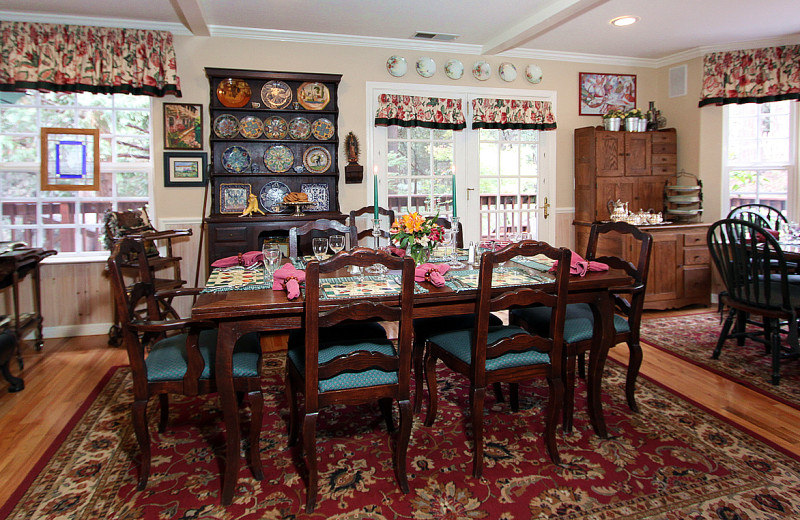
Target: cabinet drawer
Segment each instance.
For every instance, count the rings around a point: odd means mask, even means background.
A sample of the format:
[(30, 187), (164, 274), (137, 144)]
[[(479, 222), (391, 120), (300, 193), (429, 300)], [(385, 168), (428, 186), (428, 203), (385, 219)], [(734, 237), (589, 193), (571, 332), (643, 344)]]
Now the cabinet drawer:
[(654, 144), (659, 143), (676, 143), (676, 132), (652, 132), (652, 141)]
[(684, 236), (684, 246), (693, 246), (706, 245), (706, 233), (686, 233)]
[(684, 268), (684, 277), (683, 298), (697, 298), (702, 297), (709, 298), (711, 289), (711, 270), (708, 266)]
[(247, 226), (216, 226), (212, 228), (214, 232), (214, 238), (216, 242), (246, 242), (247, 238)]
[(653, 153), (651, 157), (652, 157), (651, 161), (654, 166), (661, 165), (667, 165), (676, 164), (677, 160), (677, 156), (674, 154), (659, 154)]
[(684, 259), (683, 261), (684, 265), (709, 265), (710, 261), (710, 254), (707, 248), (700, 247), (684, 248)]
[(656, 165), (654, 164), (652, 168), (652, 175), (676, 175), (677, 171), (677, 167), (676, 164), (666, 165)]
[(657, 143), (659, 144), (654, 143), (652, 147), (652, 154), (676, 154), (677, 148), (676, 143)]

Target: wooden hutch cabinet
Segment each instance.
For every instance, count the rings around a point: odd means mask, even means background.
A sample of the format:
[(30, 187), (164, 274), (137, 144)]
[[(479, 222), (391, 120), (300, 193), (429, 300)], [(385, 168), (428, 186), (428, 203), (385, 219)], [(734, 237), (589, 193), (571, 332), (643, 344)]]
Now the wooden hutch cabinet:
[[(575, 129), (575, 225), (576, 251), (585, 254), (591, 222), (609, 220), (609, 201), (621, 200), (629, 203), (629, 210), (633, 212), (652, 210), (658, 212), (664, 210), (664, 188), (668, 180), (677, 174), (677, 157), (676, 134), (674, 129), (651, 132), (606, 131), (595, 127)], [(711, 266), (705, 235), (708, 225), (700, 223), (639, 226), (652, 235), (654, 239), (645, 305), (646, 309), (664, 309), (681, 307), (692, 304), (710, 304)], [(599, 243), (598, 253), (619, 256), (635, 263), (634, 245), (627, 238), (610, 236)]]
[[(209, 136), (211, 155), (209, 176), (212, 198), (210, 215), (206, 218), (208, 262), (251, 250), (260, 250), (263, 240), (287, 238), (289, 228), (320, 218), (342, 221), (347, 217), (339, 212), (338, 191), (338, 91), (341, 75), (258, 71), (238, 69), (205, 68), (210, 90), (210, 113)], [(282, 204), (283, 196), (290, 192), (306, 192), (311, 204), (303, 209), (304, 215), (297, 215), (292, 208)], [(241, 217), (249, 201), (249, 195), (255, 195), (260, 213)]]

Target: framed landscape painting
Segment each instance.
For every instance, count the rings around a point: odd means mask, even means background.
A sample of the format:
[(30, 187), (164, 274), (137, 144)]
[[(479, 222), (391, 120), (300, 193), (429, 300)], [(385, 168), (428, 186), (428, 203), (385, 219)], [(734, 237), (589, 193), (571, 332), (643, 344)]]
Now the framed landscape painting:
[(164, 185), (168, 187), (177, 187), (204, 186), (207, 178), (207, 156), (206, 152), (164, 152), (164, 166), (165, 170)]
[(163, 103), (164, 117), (164, 135), (165, 139), (164, 148), (178, 150), (202, 150), (203, 128), (202, 104)]
[(579, 75), (579, 115), (602, 115), (616, 109), (626, 112), (636, 107), (636, 75), (622, 74), (581, 73)]

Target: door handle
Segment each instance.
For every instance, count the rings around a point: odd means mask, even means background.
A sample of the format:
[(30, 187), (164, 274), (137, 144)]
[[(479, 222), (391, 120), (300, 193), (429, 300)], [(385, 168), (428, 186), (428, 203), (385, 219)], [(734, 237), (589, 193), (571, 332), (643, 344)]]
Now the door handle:
[(467, 200), (471, 199), (470, 198), (470, 192), (475, 190), (473, 189), (475, 188), (468, 188), (466, 189), (467, 193)]
[(550, 205), (546, 196), (544, 199), (543, 210), (544, 214), (543, 212), (544, 219), (547, 219), (549, 216), (549, 211)]

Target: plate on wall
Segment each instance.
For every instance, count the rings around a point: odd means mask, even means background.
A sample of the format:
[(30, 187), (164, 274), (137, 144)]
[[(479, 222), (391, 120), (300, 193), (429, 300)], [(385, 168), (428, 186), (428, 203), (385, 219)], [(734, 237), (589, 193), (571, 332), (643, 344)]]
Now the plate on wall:
[(446, 62), (444, 69), (446, 74), (450, 79), (457, 80), (463, 76), (464, 72), (464, 65), (460, 60), (456, 59), (451, 59)]
[(286, 107), (292, 100), (293, 95), (292, 90), (285, 82), (278, 80), (273, 80), (264, 84), (261, 90), (261, 96), (262, 100), (265, 104), (266, 108), (275, 109), (280, 109)]
[(237, 118), (230, 114), (220, 114), (214, 121), (213, 129), (216, 136), (220, 138), (234, 138), (238, 136), (239, 132), (239, 122)]
[(429, 57), (420, 57), (416, 63), (416, 70), (419, 75), (424, 78), (428, 78), (433, 76), (436, 71), (436, 65), (433, 59)]
[(220, 213), (225, 214), (233, 214), (243, 212), (247, 207), (251, 190), (251, 185), (242, 183), (222, 183), (219, 187), (219, 197)]
[(510, 82), (514, 81), (517, 77), (517, 72), (516, 68), (512, 63), (508, 62), (504, 62), (499, 65), (498, 72), (499, 76), (503, 81)]
[(245, 148), (238, 146), (231, 146), (224, 150), (221, 161), (225, 170), (232, 173), (240, 173), (245, 171), (251, 164), (251, 158), (249, 153)]
[(537, 84), (542, 81), (543, 77), (542, 69), (537, 65), (533, 64), (529, 64), (525, 70), (526, 79), (533, 84)]
[(392, 76), (396, 77), (400, 77), (404, 76), (407, 72), (407, 63), (404, 57), (395, 55), (394, 55), (387, 59), (386, 66), (387, 70)]
[(486, 61), (480, 60), (475, 62), (472, 69), (472, 73), (474, 77), (480, 81), (485, 81), (489, 79), (491, 75), (491, 67)]
[(298, 88), (298, 100), (302, 106), (308, 110), (321, 110), (326, 107), (330, 100), (330, 93), (327, 86), (318, 82), (307, 82), (301, 84)]
[(264, 210), (271, 213), (277, 213), (283, 210), (282, 202), (284, 198), (290, 191), (289, 187), (281, 181), (269, 181), (260, 189), (259, 196), (259, 201)]
[(281, 117), (277, 116), (272, 116), (264, 119), (264, 134), (267, 139), (282, 139), (286, 137), (288, 130), (287, 122)]
[(323, 146), (312, 146), (305, 151), (303, 158), (303, 163), (307, 170), (313, 173), (323, 173), (328, 169), (331, 163), (331, 155)]
[(245, 138), (252, 139), (258, 138), (263, 133), (263, 123), (259, 118), (252, 116), (246, 116), (239, 121), (239, 129), (241, 133)]
[(291, 139), (302, 140), (307, 139), (311, 133), (311, 122), (307, 119), (303, 117), (297, 117), (288, 122), (288, 134)]
[(291, 167), (294, 161), (294, 157), (290, 148), (284, 145), (276, 145), (268, 148), (264, 154), (264, 164), (269, 170), (275, 173), (282, 173), (288, 171)]
[(249, 85), (245, 80), (234, 78), (228, 78), (221, 81), (218, 86), (216, 91), (218, 100), (226, 107), (237, 108), (245, 106), (249, 101), (251, 97), (251, 90)]
[(301, 185), (301, 192), (308, 194), (308, 200), (313, 204), (307, 207), (308, 211), (330, 211), (329, 188), (326, 183), (305, 183)]
[(333, 123), (329, 120), (325, 118), (320, 118), (313, 122), (311, 127), (311, 131), (314, 137), (319, 140), (328, 140), (332, 138), (335, 131)]

